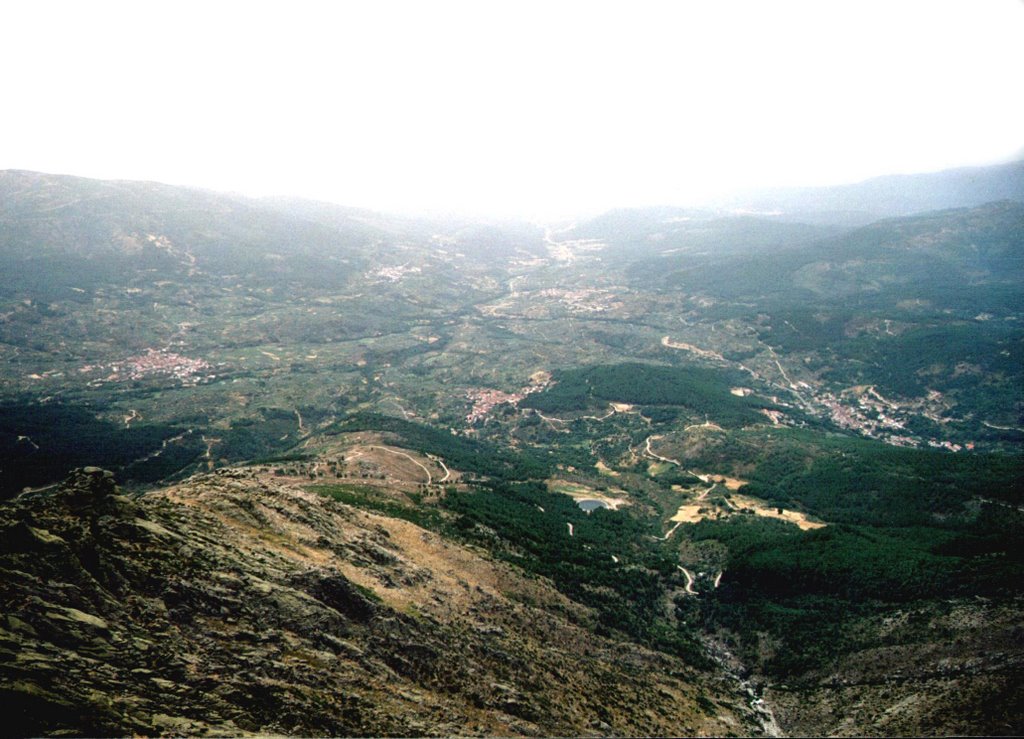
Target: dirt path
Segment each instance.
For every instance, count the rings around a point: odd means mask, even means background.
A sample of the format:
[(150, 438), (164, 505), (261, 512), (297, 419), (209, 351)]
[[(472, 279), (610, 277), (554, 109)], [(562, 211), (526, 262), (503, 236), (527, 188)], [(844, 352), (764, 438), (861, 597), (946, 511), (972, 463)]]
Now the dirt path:
[(200, 439), (207, 445), (203, 456), (206, 461), (207, 469), (212, 471), (214, 464), (212, 457), (212, 448), (214, 444), (219, 442), (220, 438), (207, 437), (203, 434)]
[(651, 537), (656, 540), (667, 541), (670, 536), (675, 533), (675, 532), (684, 521), (677, 521), (673, 527), (666, 533), (660, 537)]
[(409, 420), (413, 415), (409, 412), (401, 405), (395, 400), (387, 400), (394, 406), (402, 413), (405, 420)]
[(140, 420), (144, 417), (135, 409), (129, 409), (130, 413), (123, 418), (125, 428), (129, 428), (131, 422), (136, 420)]
[(436, 463), (440, 465), (444, 471), (444, 476), (436, 481), (438, 484), (443, 483), (450, 479), (451, 475), (451, 471), (445, 464), (443, 460), (439, 457), (432, 455), (426, 455)]
[(992, 424), (986, 421), (982, 421), (982, 425), (995, 430), (1011, 431), (1024, 432), (1024, 429), (1017, 427), (1003, 426)]
[(23, 488), (17, 495), (31, 494), (41, 492), (52, 489), (58, 487), (61, 483), (57, 482), (35, 488)]
[(683, 469), (689, 474), (699, 479), (703, 482), (708, 482), (710, 479), (710, 475), (700, 474), (685, 468), (680, 461), (662, 456), (655, 453), (651, 450), (651, 441), (662, 438), (660, 435), (652, 435), (647, 438), (645, 442), (645, 453), (652, 458), (662, 462), (672, 464)]
[(677, 568), (683, 573), (686, 578), (685, 593), (692, 595), (699, 595), (698, 591), (694, 590), (692, 586), (695, 581), (694, 575), (687, 569), (677, 564)]
[(544, 240), (549, 249), (549, 253), (556, 261), (569, 262), (573, 261), (574, 257), (570, 249), (565, 243), (555, 241), (552, 237), (554, 233), (565, 231), (571, 231), (577, 224), (573, 224), (556, 232), (549, 226), (545, 226), (544, 231)]
[(519, 299), (520, 294), (516, 287), (515, 283), (526, 279), (526, 275), (518, 275), (508, 280), (509, 299)]
[(568, 532), (570, 537), (574, 537), (574, 528), (572, 523), (571, 522), (567, 522)]
[(145, 462), (160, 456), (167, 447), (169, 445), (176, 442), (193, 433), (195, 429), (189, 429), (173, 437), (163, 440), (160, 448), (141, 458), (133, 460), (132, 464)]
[(41, 448), (32, 440), (30, 436), (24, 435), (17, 435), (17, 443), (26, 442), (31, 445), (37, 451)]
[(556, 423), (563, 424), (567, 423), (567, 422), (557, 418), (544, 416), (543, 414), (538, 411), (537, 414), (541, 419), (549, 423), (554, 428), (553, 424)]
[(661, 341), (661, 345), (670, 348), (682, 350), (704, 358), (714, 359), (720, 361), (726, 361), (722, 355), (714, 351), (706, 350), (684, 342), (673, 342), (667, 334)]
[(688, 426), (683, 429), (684, 433), (689, 431), (693, 429), (701, 428), (705, 428), (720, 431), (724, 431), (724, 429), (718, 425), (710, 421), (706, 418), (705, 422), (698, 424), (693, 424)]
[(657, 460), (675, 465), (675, 466), (682, 467), (682, 465), (679, 461), (658, 455), (651, 450), (651, 440), (662, 438), (660, 435), (652, 435), (647, 438), (645, 442), (645, 453), (649, 456)]
[(85, 202), (102, 200), (104, 196), (99, 195), (77, 198), (61, 203), (52, 206), (35, 208), (33, 212), (40, 213), (51, 212), (69, 208), (75, 205)]
[(774, 349), (768, 345), (768, 350), (771, 356), (786, 384), (785, 387), (796, 396), (803, 405), (807, 407), (808, 403), (798, 390), (798, 387), (788, 375), (782, 366)]
[(537, 410), (537, 415), (542, 419), (550, 424), (558, 423), (564, 425), (572, 422), (572, 420), (579, 420), (583, 419), (601, 422), (617, 414), (625, 414), (638, 415), (650, 424), (650, 421), (639, 412), (633, 409), (632, 405), (628, 404), (611, 402), (609, 403), (610, 409), (605, 415), (601, 416), (584, 415), (576, 419), (567, 420), (545, 416)]
[(560, 424), (564, 425), (566, 422), (559, 419), (545, 416), (537, 411), (537, 415), (546, 422), (551, 430), (561, 433), (571, 433), (569, 429), (557, 426), (554, 424)]
[(887, 399), (878, 392), (874, 385), (868, 388), (867, 393), (875, 397), (879, 401), (891, 409), (899, 409), (898, 405)]
[(651, 450), (651, 441), (664, 437), (657, 435), (651, 435), (645, 441), (645, 453), (652, 458), (662, 462), (672, 464), (682, 469), (689, 474), (699, 479), (703, 482), (708, 482), (710, 479), (710, 475), (700, 474), (685, 468), (680, 461), (662, 456), (655, 453)]
[(429, 469), (417, 460), (408, 454), (404, 452), (399, 451), (380, 446), (371, 446), (368, 448), (378, 449), (393, 454), (404, 457), (421, 468), (427, 476), (427, 480), (426, 484), (430, 485), (433, 481), (433, 477)]
[(983, 497), (976, 497), (974, 500), (993, 505), (995, 505), (1015, 510), (1019, 512), (1024, 512), (1024, 505), (1015, 505), (1009, 502)]

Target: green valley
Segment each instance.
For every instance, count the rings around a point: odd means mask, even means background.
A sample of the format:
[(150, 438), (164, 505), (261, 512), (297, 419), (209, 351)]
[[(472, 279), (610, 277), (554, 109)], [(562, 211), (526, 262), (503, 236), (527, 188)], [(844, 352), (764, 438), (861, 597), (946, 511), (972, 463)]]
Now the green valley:
[[(749, 691), (741, 734), (775, 724), (795, 733), (833, 733), (846, 703), (870, 703), (856, 726), (860, 732), (995, 733), (1024, 729), (1019, 608), (1024, 598), (1024, 455), (1024, 202), (1004, 200), (865, 222), (669, 209), (616, 211), (586, 222), (545, 225), (399, 217), (296, 201), (264, 201), (143, 183), (112, 183), (8, 170), (0, 174), (0, 493), (13, 507), (52, 490), (76, 467), (102, 466), (133, 499), (203, 502), (202, 480), (236, 480), (231, 505), (244, 512), (246, 485), (269, 511), (278, 485), (307, 530), (319, 530), (314, 505), (375, 518), (413, 562), (411, 530), (524, 579), (513, 600), (612, 644), (638, 645), (714, 683), (713, 674)], [(360, 587), (344, 596), (362, 614), (395, 607), (411, 633), (429, 632), (440, 602), (415, 604), (429, 573), (381, 574), (399, 561), (363, 536), (345, 575)], [(309, 565), (349, 551), (327, 533), (296, 543), (267, 512), (243, 524)], [(543, 707), (508, 697), (506, 709), (544, 732), (574, 730), (574, 723), (543, 724)], [(665, 724), (628, 721), (605, 719), (625, 732), (666, 730)], [(550, 684), (524, 662), (516, 689)], [(885, 680), (863, 665), (874, 653), (898, 679)], [(498, 698), (469, 697), (466, 704), (490, 711)], [(394, 668), (422, 687), (430, 681), (407, 666)], [(890, 712), (912, 699), (920, 707), (896, 720)], [(353, 731), (411, 727), (352, 723)], [(705, 696), (706, 715), (726, 710)]]

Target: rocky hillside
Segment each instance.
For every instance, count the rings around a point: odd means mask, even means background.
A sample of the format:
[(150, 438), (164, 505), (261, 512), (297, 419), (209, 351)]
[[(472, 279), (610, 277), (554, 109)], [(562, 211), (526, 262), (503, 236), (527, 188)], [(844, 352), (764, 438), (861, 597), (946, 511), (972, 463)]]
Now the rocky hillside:
[(762, 733), (764, 724), (737, 679), (696, 669), (666, 655), (593, 635), (592, 614), (548, 585), (406, 522), (370, 514), (248, 471), (224, 470), (138, 497), (124, 496), (106, 471), (87, 467), (51, 489), (25, 493), (0, 508), (0, 700), (7, 708), (4, 731), (10, 735), (240, 734), (341, 735), (481, 734), (486, 735), (709, 735)]
[(1005, 602), (976, 597), (909, 606), (893, 614), (878, 614), (859, 623), (854, 636), (864, 641), (864, 648), (840, 659), (825, 669), (808, 672), (795, 684), (774, 685), (763, 693), (783, 728), (791, 735), (820, 736), (936, 736), (948, 735), (989, 736), (1019, 735), (1024, 728), (1024, 688), (1019, 677), (1024, 671), (1024, 628), (1021, 624), (1022, 601)]

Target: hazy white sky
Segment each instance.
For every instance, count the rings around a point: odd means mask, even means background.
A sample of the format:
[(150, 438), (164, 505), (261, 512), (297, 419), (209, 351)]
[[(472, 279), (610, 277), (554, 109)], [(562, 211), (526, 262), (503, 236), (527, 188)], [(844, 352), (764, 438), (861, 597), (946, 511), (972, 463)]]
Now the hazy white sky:
[(27, 0), (0, 4), (0, 166), (110, 178), (149, 179), (257, 194), (294, 194), (383, 209), (471, 211), (541, 216), (618, 205), (683, 204), (736, 187), (845, 182), (885, 173), (923, 171), (1009, 159), (1021, 154), (1024, 140), (1024, 3), (1017, 0), (669, 2), (532, 2), (528, 0), (305, 2), (52, 2)]

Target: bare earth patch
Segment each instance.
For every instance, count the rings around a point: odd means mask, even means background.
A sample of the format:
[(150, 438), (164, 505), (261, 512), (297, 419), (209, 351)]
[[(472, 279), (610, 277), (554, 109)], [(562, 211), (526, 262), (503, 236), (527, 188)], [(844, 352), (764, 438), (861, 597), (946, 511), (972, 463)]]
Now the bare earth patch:
[(728, 498), (724, 499), (724, 507), (720, 502), (708, 497), (715, 487), (707, 490), (681, 504), (669, 521), (687, 523), (696, 523), (702, 520), (715, 519), (738, 514), (745, 509), (759, 516), (779, 519), (798, 526), (802, 530), (810, 530), (826, 527), (826, 523), (811, 520), (803, 512), (781, 509), (753, 496), (735, 494), (747, 481), (741, 479), (718, 475), (708, 475), (693, 472), (704, 481), (723, 486), (730, 491)]
[(805, 513), (783, 509), (780, 513), (778, 508), (756, 498), (742, 495), (732, 495), (732, 501), (742, 508), (752, 509), (756, 515), (783, 520), (796, 525), (802, 530), (807, 530), (823, 528), (828, 524), (822, 522), (810, 521)]
[(600, 501), (609, 509), (616, 510), (621, 506), (630, 504), (625, 491), (620, 489), (614, 489), (607, 492), (603, 492), (579, 483), (556, 479), (549, 479), (547, 483), (548, 489), (554, 492), (567, 495), (577, 501), (586, 500), (595, 500)]

